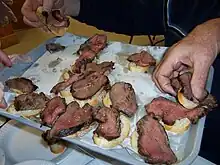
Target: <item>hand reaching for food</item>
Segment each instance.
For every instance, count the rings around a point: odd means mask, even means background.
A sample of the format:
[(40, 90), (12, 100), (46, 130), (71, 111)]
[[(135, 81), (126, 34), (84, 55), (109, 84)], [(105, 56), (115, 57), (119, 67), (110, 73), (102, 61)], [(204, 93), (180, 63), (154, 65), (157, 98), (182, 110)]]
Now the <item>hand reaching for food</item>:
[(0, 25), (3, 26), (9, 24), (11, 22), (17, 22), (17, 18), (15, 16), (13, 12), (10, 8), (10, 7), (8, 6), (13, 4), (13, 0), (1, 0), (0, 3), (0, 12), (1, 10), (0, 19)]
[(30, 26), (35, 27), (42, 28), (44, 31), (52, 33), (56, 35), (57, 36), (63, 36), (66, 31), (70, 23), (69, 22), (69, 18), (68, 20), (67, 16), (73, 16), (78, 14), (79, 12), (79, 5), (80, 1), (78, 0), (37, 0), (39, 1), (31, 0), (26, 0), (23, 6), (21, 11), (24, 16), (23, 19), (26, 24)]
[(215, 59), (217, 54), (218, 54), (218, 50), (216, 42), (216, 35), (213, 35), (211, 32), (214, 26), (210, 26), (210, 21), (208, 23), (201, 25), (193, 30), (189, 35), (182, 40), (177, 43), (170, 48), (163, 59), (154, 72), (153, 79), (156, 84), (158, 88), (167, 93), (174, 95), (176, 95), (176, 91), (173, 88), (171, 84), (171, 79), (177, 77), (188, 70), (191, 70), (192, 76), (190, 84), (192, 91), (192, 93), (195, 99), (202, 100), (207, 94), (205, 90), (206, 81), (208, 76), (209, 69)]

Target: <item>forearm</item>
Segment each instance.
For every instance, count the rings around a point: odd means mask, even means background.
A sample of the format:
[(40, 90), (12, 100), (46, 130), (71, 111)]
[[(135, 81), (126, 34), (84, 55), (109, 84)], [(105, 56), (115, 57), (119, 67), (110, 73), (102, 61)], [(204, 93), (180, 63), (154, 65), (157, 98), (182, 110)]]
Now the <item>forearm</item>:
[(206, 22), (197, 26), (186, 38), (194, 39), (193, 40), (193, 42), (197, 42), (199, 44), (205, 45), (203, 46), (206, 47), (208, 52), (209, 51), (212, 52), (215, 56), (220, 53), (220, 18), (215, 18), (217, 19), (213, 19)]

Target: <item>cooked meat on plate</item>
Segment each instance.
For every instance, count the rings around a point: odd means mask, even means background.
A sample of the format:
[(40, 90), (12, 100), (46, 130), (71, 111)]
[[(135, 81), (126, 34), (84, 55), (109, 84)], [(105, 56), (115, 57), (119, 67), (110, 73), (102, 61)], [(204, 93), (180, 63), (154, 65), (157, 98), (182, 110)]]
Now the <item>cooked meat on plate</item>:
[(155, 119), (151, 116), (150, 115), (146, 115), (137, 122), (137, 136), (133, 136), (133, 137), (132, 141), (136, 141), (137, 145), (132, 147), (137, 147), (138, 151), (139, 154), (144, 157), (146, 162), (152, 164), (171, 164), (176, 163), (177, 159), (174, 153), (171, 149), (170, 147), (168, 138), (166, 133), (162, 125)]
[(82, 65), (86, 65), (86, 64), (91, 62), (97, 57), (98, 53), (100, 53), (107, 45), (107, 36), (105, 35), (97, 34), (89, 38), (86, 42), (82, 44), (77, 52), (80, 56), (79, 57), (75, 62), (75, 63), (72, 68), (72, 71), (78, 73), (80, 72), (80, 69)]
[(111, 106), (121, 112), (122, 112), (128, 116), (131, 117), (136, 113), (138, 106), (137, 108), (137, 104), (135, 92), (131, 84), (130, 83), (122, 82), (116, 82), (111, 88), (109, 92), (104, 99), (103, 102), (107, 107)]
[(98, 127), (97, 128), (94, 133), (95, 133), (99, 136), (101, 136), (108, 140), (112, 140), (117, 138), (119, 137), (121, 133), (120, 122), (120, 116), (119, 112), (116, 109), (104, 107), (100, 109), (94, 114), (94, 119), (95, 119), (100, 123)]
[(77, 102), (74, 101), (67, 105), (67, 107), (65, 113), (62, 114), (55, 122), (52, 126), (51, 130), (46, 131), (42, 136), (49, 144), (53, 143), (55, 139), (62, 137), (69, 136), (69, 135), (73, 136), (80, 131), (82, 131), (89, 128), (93, 121), (92, 119), (93, 107), (92, 107), (88, 104), (81, 108)]
[(152, 55), (146, 51), (143, 50), (139, 53), (135, 53), (129, 56), (127, 59), (129, 62), (128, 67), (130, 71), (139, 72), (147, 72), (149, 68), (149, 67), (154, 66), (156, 65), (156, 61)]
[(57, 96), (53, 98), (48, 102), (47, 102), (46, 106), (42, 112), (41, 111), (40, 117), (43, 125), (44, 124), (48, 126), (52, 126), (58, 117), (65, 112), (66, 108), (66, 106), (65, 99), (62, 98), (58, 96)]
[(38, 90), (38, 86), (37, 86), (29, 79), (22, 77), (18, 78), (16, 78), (10, 79), (5, 82), (5, 85), (12, 91), (19, 94), (26, 93), (31, 93), (35, 91), (37, 88)]
[(89, 99), (95, 95), (101, 88), (108, 87), (109, 85), (109, 81), (108, 77), (104, 75), (97, 72), (93, 72), (95, 73), (92, 73), (83, 79), (80, 80), (72, 84), (71, 87), (70, 92), (71, 92), (73, 97), (80, 100), (84, 100)]

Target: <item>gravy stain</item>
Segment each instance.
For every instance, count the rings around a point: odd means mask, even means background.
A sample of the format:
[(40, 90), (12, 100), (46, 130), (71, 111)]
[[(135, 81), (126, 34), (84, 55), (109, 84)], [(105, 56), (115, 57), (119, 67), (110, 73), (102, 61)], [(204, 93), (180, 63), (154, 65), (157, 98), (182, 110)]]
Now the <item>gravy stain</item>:
[(50, 62), (48, 65), (49, 68), (53, 68), (60, 64), (63, 60), (61, 58), (57, 58), (56, 60)]

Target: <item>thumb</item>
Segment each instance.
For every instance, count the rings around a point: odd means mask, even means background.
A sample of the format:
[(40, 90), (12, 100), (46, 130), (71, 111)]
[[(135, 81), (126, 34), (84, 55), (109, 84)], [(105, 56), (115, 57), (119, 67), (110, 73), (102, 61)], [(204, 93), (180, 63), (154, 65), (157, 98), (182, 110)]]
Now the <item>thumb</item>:
[[(206, 64), (202, 64), (198, 62), (199, 63), (195, 63), (194, 66), (193, 75), (191, 80), (191, 84), (192, 92), (195, 98), (200, 100), (204, 98), (206, 95), (207, 94), (205, 88), (208, 75), (210, 66)], [(201, 67), (202, 66), (204, 67)]]

